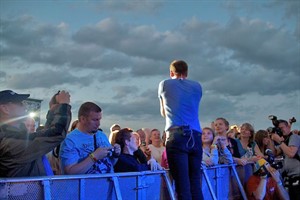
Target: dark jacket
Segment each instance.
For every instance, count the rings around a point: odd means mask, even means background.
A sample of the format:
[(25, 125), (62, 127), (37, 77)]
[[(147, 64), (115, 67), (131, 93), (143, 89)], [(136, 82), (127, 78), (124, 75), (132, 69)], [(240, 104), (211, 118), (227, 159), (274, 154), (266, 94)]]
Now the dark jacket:
[(49, 152), (62, 142), (66, 135), (71, 119), (71, 106), (67, 104), (59, 104), (50, 110), (48, 111), (46, 124), (43, 130), (33, 133), (27, 134), (26, 129), (18, 128), (7, 125), (0, 126), (0, 177), (13, 177), (36, 176), (44, 176), (46, 174), (42, 160), (42, 156)]
[(117, 172), (134, 172), (145, 171), (150, 170), (150, 165), (147, 165), (147, 163), (140, 163), (135, 156), (127, 154), (123, 154), (123, 152), (119, 157), (117, 162), (114, 167), (114, 171)]

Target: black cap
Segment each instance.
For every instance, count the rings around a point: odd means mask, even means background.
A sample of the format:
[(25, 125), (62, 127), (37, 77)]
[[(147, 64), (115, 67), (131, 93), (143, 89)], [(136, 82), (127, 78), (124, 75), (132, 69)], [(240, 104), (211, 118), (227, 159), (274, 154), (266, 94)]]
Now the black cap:
[(21, 102), (26, 99), (31, 95), (29, 94), (18, 94), (14, 92), (11, 90), (2, 90), (4, 91), (0, 91), (0, 104), (3, 104), (11, 102)]

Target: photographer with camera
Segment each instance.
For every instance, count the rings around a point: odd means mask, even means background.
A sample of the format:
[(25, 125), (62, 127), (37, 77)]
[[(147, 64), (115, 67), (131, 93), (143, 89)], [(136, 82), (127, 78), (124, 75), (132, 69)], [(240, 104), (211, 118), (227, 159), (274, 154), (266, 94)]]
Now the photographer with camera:
[(282, 153), (284, 157), (283, 174), (286, 178), (288, 183), (287, 187), (288, 187), (290, 197), (292, 197), (296, 199), (300, 199), (300, 162), (300, 136), (292, 133), (290, 124), (285, 120), (281, 120), (283, 119), (277, 120), (276, 118), (272, 120), (276, 130), (272, 134), (271, 139), (278, 144), (278, 150)]
[(36, 131), (29, 134), (24, 123), (24, 119), (28, 116), (26, 112), (26, 107), (23, 101), (27, 100), (30, 94), (19, 94), (10, 90), (0, 91), (0, 177), (14, 177), (37, 176), (41, 176), (50, 175), (52, 171), (44, 155), (53, 149), (62, 142), (66, 135), (71, 119), (71, 115), (70, 94), (66, 91), (60, 91), (52, 97), (49, 104), (50, 108), (47, 114), (47, 119), (44, 130)]
[(117, 161), (117, 157), (120, 155), (121, 151), (120, 145), (116, 144), (113, 146), (110, 144), (107, 137), (103, 132), (99, 130), (100, 122), (102, 118), (102, 110), (99, 106), (94, 103), (90, 102), (86, 102), (81, 105), (78, 112), (78, 119), (79, 121), (76, 129), (69, 133), (66, 138), (61, 145), (60, 152), (60, 156), (62, 168), (64, 174), (97, 174), (110, 173), (114, 172), (113, 166)]
[(286, 200), (290, 199), (288, 194), (282, 183), (279, 171), (274, 168), (264, 159), (261, 159), (256, 162), (255, 168), (256, 166), (256, 170), (254, 173), (249, 179), (247, 182), (246, 189), (247, 196), (248, 200), (257, 199), (261, 199), (268, 200), (270, 199), (275, 200), (279, 199), (280, 200)]

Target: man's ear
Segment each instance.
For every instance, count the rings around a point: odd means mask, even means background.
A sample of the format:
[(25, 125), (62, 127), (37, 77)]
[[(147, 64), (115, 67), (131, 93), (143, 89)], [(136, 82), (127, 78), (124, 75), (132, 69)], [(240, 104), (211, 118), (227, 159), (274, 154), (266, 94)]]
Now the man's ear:
[(175, 75), (176, 74), (172, 71), (170, 71), (170, 76), (172, 79)]

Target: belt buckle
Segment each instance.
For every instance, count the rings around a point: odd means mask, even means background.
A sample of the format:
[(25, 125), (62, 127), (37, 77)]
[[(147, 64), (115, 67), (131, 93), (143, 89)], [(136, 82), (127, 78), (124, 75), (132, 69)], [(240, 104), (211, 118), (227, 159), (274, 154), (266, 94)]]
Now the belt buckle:
[(183, 132), (183, 136), (189, 136), (193, 133), (192, 128), (191, 130), (189, 125), (186, 125), (181, 127)]

